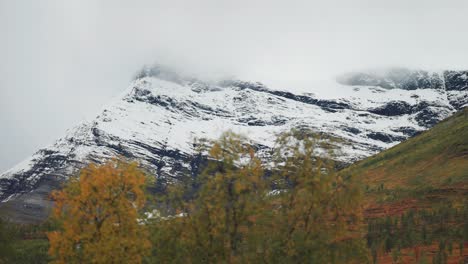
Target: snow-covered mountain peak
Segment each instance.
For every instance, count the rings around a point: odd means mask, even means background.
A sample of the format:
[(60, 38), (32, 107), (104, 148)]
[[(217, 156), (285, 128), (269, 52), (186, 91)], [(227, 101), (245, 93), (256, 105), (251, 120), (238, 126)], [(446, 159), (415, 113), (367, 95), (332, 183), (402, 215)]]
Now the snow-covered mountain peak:
[(46, 198), (49, 191), (57, 187), (59, 183), (90, 162), (100, 162), (116, 156), (122, 156), (139, 161), (144, 168), (164, 182), (170, 182), (186, 174), (195, 175), (202, 161), (194, 147), (194, 138), (216, 139), (227, 130), (247, 135), (262, 152), (263, 158), (268, 159), (268, 151), (275, 145), (274, 138), (280, 133), (296, 128), (329, 135), (342, 139), (337, 145), (339, 152), (337, 159), (345, 164), (370, 156), (428, 128), (468, 103), (466, 72), (446, 72), (438, 75), (444, 88), (435, 85), (434, 76), (420, 71), (399, 73), (405, 77), (396, 78), (394, 73), (389, 77), (358, 74), (356, 78), (349, 75), (347, 81), (320, 88), (336, 91), (325, 96), (318, 93), (310, 94), (298, 94), (283, 90), (272, 89), (260, 83), (237, 80), (207, 81), (184, 76), (160, 66), (144, 68), (123, 94), (105, 106), (95, 119), (81, 124), (69, 131), (52, 145), (42, 149), (20, 165), (0, 175), (0, 199), (15, 208), (31, 208), (20, 212), (22, 216), (35, 217), (43, 212), (44, 206), (50, 206)]

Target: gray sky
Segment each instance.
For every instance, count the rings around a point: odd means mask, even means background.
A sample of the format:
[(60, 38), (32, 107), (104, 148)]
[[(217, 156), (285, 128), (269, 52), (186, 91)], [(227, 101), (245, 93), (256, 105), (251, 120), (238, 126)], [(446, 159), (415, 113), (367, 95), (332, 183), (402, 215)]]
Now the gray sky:
[(82, 120), (92, 118), (110, 98), (126, 88), (134, 73), (143, 65), (157, 61), (201, 74), (231, 74), (246, 79), (306, 88), (315, 80), (323, 79), (344, 71), (371, 67), (400, 66), (430, 68), (468, 68), (468, 1), (432, 0), (343, 0), (302, 1), (248, 0), (223, 1), (219, 0), (153, 1), (137, 0), (121, 1), (75, 0), (0, 0), (0, 171), (7, 169), (64, 134), (65, 130)]

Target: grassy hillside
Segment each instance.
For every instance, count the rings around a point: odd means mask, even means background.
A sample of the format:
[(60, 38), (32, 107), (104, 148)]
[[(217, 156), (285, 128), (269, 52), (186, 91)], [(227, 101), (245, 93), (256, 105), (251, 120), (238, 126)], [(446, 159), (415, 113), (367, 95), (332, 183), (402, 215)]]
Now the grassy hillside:
[[(442, 202), (448, 199), (452, 201), (461, 201), (468, 196), (468, 107), (448, 118), (429, 130), (394, 147), (355, 164), (342, 172), (360, 174), (366, 187), (368, 214), (396, 214), (413, 207), (424, 207)], [(389, 207), (378, 210), (378, 206), (388, 205)]]
[(367, 224), (367, 242), (375, 263), (453, 263), (465, 263), (468, 257), (468, 112), (468, 107), (423, 133), (376, 155), (359, 162), (341, 171), (342, 175), (353, 174), (361, 176), (365, 189), (364, 214)]

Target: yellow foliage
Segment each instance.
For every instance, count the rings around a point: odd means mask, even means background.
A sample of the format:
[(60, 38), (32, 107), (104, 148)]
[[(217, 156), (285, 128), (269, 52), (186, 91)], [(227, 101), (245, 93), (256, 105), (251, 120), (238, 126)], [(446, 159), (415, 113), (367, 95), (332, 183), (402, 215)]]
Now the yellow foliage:
[(55, 206), (52, 213), (52, 218), (60, 223), (61, 227), (58, 231), (48, 233), (50, 244), (49, 254), (54, 258), (53, 263), (141, 263), (143, 257), (148, 253), (150, 246), (145, 226), (138, 223), (138, 214), (145, 204), (144, 186), (146, 177), (137, 167), (135, 163), (127, 163), (115, 160), (100, 166), (92, 164), (81, 170), (79, 177), (71, 178), (62, 190), (53, 192), (52, 197), (55, 201)]
[(175, 184), (169, 187), (163, 203), (169, 205), (169, 214), (176, 212), (183, 212), (185, 216), (155, 222), (152, 230), (155, 247), (154, 262), (173, 263), (366, 263), (367, 257), (364, 243), (359, 233), (353, 233), (352, 226), (360, 226), (361, 216), (360, 203), (361, 195), (359, 186), (355, 184), (352, 178), (340, 178), (335, 172), (332, 162), (325, 161), (317, 156), (315, 152), (318, 143), (316, 139), (303, 138), (299, 140), (291, 140), (291, 134), (284, 135), (278, 139), (278, 147), (274, 155), (275, 166), (265, 168), (252, 146), (241, 136), (228, 132), (211, 146), (208, 167), (191, 183), (196, 187), (191, 196), (184, 192), (184, 184)]

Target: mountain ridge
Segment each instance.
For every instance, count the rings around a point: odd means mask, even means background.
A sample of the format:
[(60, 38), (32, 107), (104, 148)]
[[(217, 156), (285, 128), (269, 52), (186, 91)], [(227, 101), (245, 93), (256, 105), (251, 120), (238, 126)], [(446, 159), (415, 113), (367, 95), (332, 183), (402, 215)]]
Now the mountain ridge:
[(462, 84), (457, 84), (461, 91), (453, 92), (458, 101), (456, 105), (452, 103), (445, 90), (428, 88), (411, 90), (364, 85), (342, 85), (343, 95), (322, 98), (315, 96), (271, 89), (260, 83), (237, 80), (226, 80), (215, 82), (205, 82), (195, 78), (183, 76), (159, 66), (143, 69), (124, 93), (105, 107), (95, 119), (77, 126), (52, 145), (41, 149), (26, 161), (0, 175), (0, 209), (8, 207), (10, 211), (19, 210), (23, 219), (37, 219), (44, 216), (43, 212), (52, 205), (46, 195), (69, 176), (74, 174), (88, 162), (100, 163), (115, 156), (138, 160), (144, 168), (164, 182), (171, 182), (185, 174), (193, 174), (201, 161), (195, 157), (194, 139), (214, 139), (227, 129), (248, 135), (256, 145), (264, 159), (268, 159), (269, 151), (274, 145), (274, 136), (293, 127), (331, 135), (343, 139), (336, 146), (338, 160), (348, 164), (381, 151), (423, 131), (455, 112), (458, 104), (465, 105), (467, 92)]

